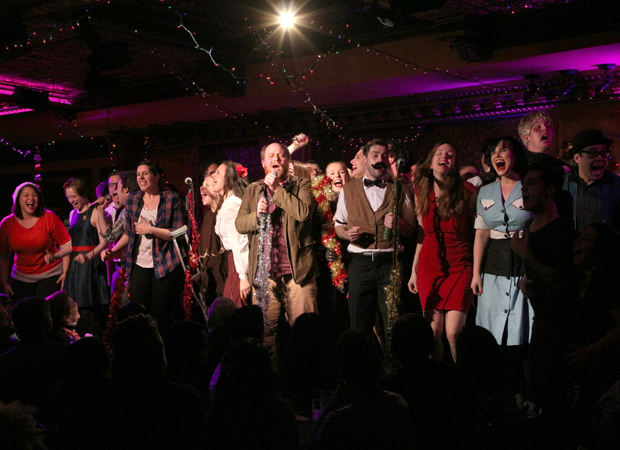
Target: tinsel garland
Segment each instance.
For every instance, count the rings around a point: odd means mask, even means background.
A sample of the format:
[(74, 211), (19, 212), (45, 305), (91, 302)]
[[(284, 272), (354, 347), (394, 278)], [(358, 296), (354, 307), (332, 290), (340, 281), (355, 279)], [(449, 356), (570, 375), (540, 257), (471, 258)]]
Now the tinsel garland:
[(342, 261), (341, 249), (341, 245), (336, 236), (332, 210), (329, 202), (337, 201), (338, 195), (332, 188), (332, 180), (324, 175), (320, 175), (312, 179), (312, 185), (313, 193), (318, 204), (317, 209), (321, 222), (322, 236), (321, 241), (325, 248), (335, 253), (338, 258), (334, 261), (327, 263), (331, 273), (332, 283), (340, 292), (345, 292), (345, 285), (348, 275), (347, 271)]
[(385, 287), (387, 316), (387, 330), (385, 330), (386, 340), (386, 348), (387, 350), (384, 364), (386, 372), (391, 372), (395, 369), (396, 363), (391, 347), (392, 327), (399, 316), (398, 311), (398, 307), (401, 303), (400, 298), (400, 291), (402, 283), (402, 274), (400, 262), (396, 258), (396, 263), (390, 274), (390, 283)]
[(125, 292), (127, 279), (127, 272), (125, 268), (118, 271), (118, 277), (116, 280), (114, 290), (109, 305), (107, 323), (107, 327), (103, 335), (103, 340), (108, 349), (112, 347), (112, 334), (117, 322), (117, 315), (120, 308), (123, 294)]
[(198, 267), (199, 257), (198, 247), (199, 241), (199, 234), (197, 230), (197, 225), (194, 213), (194, 205), (193, 192), (191, 189), (188, 194), (189, 212), (189, 218), (191, 242), (189, 250), (189, 264), (185, 270), (185, 283), (183, 295), (183, 305), (185, 316), (185, 320), (191, 320), (194, 294), (193, 290), (192, 271)]
[(271, 237), (271, 214), (260, 214), (259, 221), (259, 237), (258, 260), (256, 277), (254, 281), (255, 293), (258, 304), (262, 310), (265, 323), (267, 323), (267, 313), (269, 305), (269, 272), (272, 246)]

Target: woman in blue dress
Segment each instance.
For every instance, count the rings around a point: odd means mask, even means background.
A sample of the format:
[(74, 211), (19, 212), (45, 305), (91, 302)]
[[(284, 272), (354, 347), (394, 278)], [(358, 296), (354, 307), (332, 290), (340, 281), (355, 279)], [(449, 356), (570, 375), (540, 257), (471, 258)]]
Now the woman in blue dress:
[(100, 236), (97, 225), (104, 219), (100, 219), (101, 211), (96, 205), (91, 205), (87, 195), (86, 184), (80, 179), (72, 178), (63, 185), (68, 202), (75, 208), (71, 211), (69, 233), (72, 239), (73, 247), (65, 287), (70, 297), (77, 302), (82, 319), (78, 328), (81, 335), (86, 332), (99, 336), (104, 331), (106, 320), (107, 306), (109, 302), (109, 290), (107, 282), (107, 269), (105, 264), (98, 255), (105, 247), (107, 242)]
[(509, 137), (501, 137), (489, 142), (485, 152), (485, 160), (491, 162), (491, 169), (496, 175), (496, 181), (481, 187), (478, 195), (475, 228), (474, 257), (473, 276), (471, 286), (474, 294), (479, 296), (476, 317), (476, 324), (489, 330), (504, 349), (512, 366), (515, 379), (515, 393), (524, 393), (524, 376), (523, 363), (527, 358), (527, 346), (531, 333), (533, 310), (528, 300), (519, 289), (519, 282), (523, 274), (523, 265), (519, 257), (511, 250), (510, 241), (513, 234), (522, 232), (526, 222), (532, 215), (523, 209), (520, 174), (527, 164), (527, 158), (523, 147), (516, 139)]

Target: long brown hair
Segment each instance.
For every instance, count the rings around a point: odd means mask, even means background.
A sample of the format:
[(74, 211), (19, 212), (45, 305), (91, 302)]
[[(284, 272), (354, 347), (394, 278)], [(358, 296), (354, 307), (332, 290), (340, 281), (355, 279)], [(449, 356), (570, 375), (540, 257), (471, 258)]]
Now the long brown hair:
[[(236, 167), (241, 166), (239, 163), (228, 160), (222, 162), (222, 165), (226, 165), (226, 170), (224, 176), (224, 196), (229, 192), (241, 199), (243, 199), (245, 189), (246, 189), (249, 184), (247, 177), (247, 169), (242, 177)], [(246, 169), (242, 166), (240, 170)]]
[(429, 200), (430, 194), (434, 189), (434, 180), (433, 171), (431, 167), (433, 158), (438, 148), (446, 143), (451, 146), (455, 153), (454, 165), (448, 174), (442, 188), (443, 194), (437, 200), (437, 208), (439, 216), (441, 220), (446, 220), (461, 213), (467, 204), (467, 198), (466, 189), (461, 180), (459, 174), (458, 153), (452, 144), (446, 141), (441, 141), (434, 146), (423, 162), (417, 165), (414, 177), (414, 185), (417, 189), (416, 204), (416, 210), (418, 214), (422, 216), (428, 212), (429, 208)]

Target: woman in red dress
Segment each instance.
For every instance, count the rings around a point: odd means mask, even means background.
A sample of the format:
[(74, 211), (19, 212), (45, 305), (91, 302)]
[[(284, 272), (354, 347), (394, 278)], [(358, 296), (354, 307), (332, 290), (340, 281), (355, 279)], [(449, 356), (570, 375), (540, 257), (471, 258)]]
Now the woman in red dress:
[(473, 293), (470, 286), (473, 272), (473, 260), (472, 247), (474, 232), (473, 224), (475, 216), (475, 189), (473, 185), (461, 182), (456, 158), (457, 152), (448, 142), (440, 142), (432, 150), (421, 165), (417, 167), (414, 180), (418, 225), (418, 239), (411, 277), (408, 284), (410, 291), (419, 294), (424, 316), (432, 326), (435, 337), (433, 356), (438, 361), (443, 360), (443, 334), (445, 330), (453, 358), (456, 362), (456, 338), (465, 323), (467, 313), (473, 300)]

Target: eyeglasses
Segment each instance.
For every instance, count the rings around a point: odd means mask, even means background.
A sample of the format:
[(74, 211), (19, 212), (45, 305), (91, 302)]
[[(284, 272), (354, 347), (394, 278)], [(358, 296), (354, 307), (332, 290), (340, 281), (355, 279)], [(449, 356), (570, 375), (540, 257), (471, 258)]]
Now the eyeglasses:
[(118, 183), (108, 183), (109, 187), (116, 188), (118, 184)]
[(590, 151), (582, 151), (579, 153), (585, 153), (588, 155), (589, 159), (594, 159), (598, 157), (598, 156), (602, 156), (605, 159), (611, 159), (611, 152), (610, 150), (598, 151), (592, 150)]

